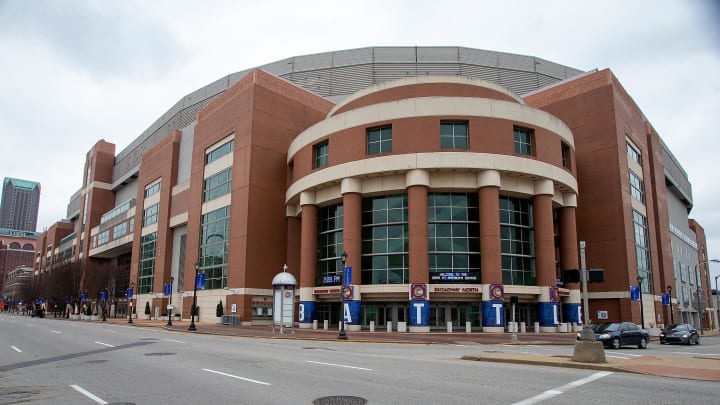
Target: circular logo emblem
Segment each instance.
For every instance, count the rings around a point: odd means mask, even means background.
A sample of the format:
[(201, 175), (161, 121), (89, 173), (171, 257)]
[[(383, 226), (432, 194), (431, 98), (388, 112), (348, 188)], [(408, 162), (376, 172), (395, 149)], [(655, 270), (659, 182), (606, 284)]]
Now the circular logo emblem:
[(344, 299), (348, 299), (352, 298), (352, 289), (348, 286), (344, 287), (343, 286), (342, 295)]
[(551, 288), (550, 291), (550, 300), (554, 302), (558, 302), (559, 300), (559, 292), (557, 288)]
[(502, 285), (495, 284), (490, 287), (490, 291), (491, 297), (495, 300), (499, 300), (503, 299), (503, 289)]
[(413, 286), (412, 295), (416, 298), (424, 298), (426, 293), (426, 289), (424, 285), (422, 285), (418, 284), (418, 285)]
[(284, 293), (286, 298), (290, 298), (292, 296), (292, 292), (290, 291), (285, 291), (285, 293)]

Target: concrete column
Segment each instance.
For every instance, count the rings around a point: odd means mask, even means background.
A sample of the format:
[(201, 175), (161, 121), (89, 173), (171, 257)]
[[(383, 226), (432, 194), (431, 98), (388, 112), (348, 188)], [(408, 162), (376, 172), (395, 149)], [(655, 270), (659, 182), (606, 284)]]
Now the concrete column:
[(361, 219), (362, 201), (361, 197), (362, 185), (362, 180), (355, 178), (344, 178), (341, 183), (341, 193), (343, 197), (343, 214), (344, 218), (343, 233), (343, 246), (344, 250), (348, 255), (347, 265), (353, 267), (352, 276), (352, 283), (356, 285), (361, 285), (361, 244), (362, 238), (361, 229), (362, 223)]
[(315, 204), (315, 197), (314, 192), (303, 192), (301, 195), (301, 205), (302, 209), (301, 220), (300, 263), (300, 278), (299, 282), (300, 296), (299, 306), (303, 313), (303, 320), (299, 324), (299, 328), (311, 328), (315, 317), (315, 298), (311, 291), (316, 286), (317, 270), (317, 240), (318, 218), (318, 208)]
[(429, 172), (422, 170), (411, 170), (406, 176), (406, 180), (408, 196), (408, 234), (409, 256), (409, 283), (429, 283), (428, 233), (427, 200), (429, 180)]
[(533, 201), (534, 234), (535, 246), (537, 282), (537, 286), (556, 286), (555, 252), (552, 204), (553, 185), (551, 180), (539, 180), (535, 182), (535, 194)]
[(499, 172), (492, 170), (489, 170), (479, 173), (477, 181), (479, 188), (478, 197), (479, 201), (480, 235), (481, 263), (481, 280), (483, 284), (496, 283), (502, 283), (502, 266), (500, 236), (499, 193), (499, 189), (501, 184)]
[[(574, 269), (579, 269), (579, 257), (576, 222), (576, 194), (564, 193), (565, 206), (559, 209), (560, 254), (561, 270)], [(579, 283), (566, 284), (564, 287), (570, 289), (580, 289)], [(575, 203), (569, 206), (568, 203)]]

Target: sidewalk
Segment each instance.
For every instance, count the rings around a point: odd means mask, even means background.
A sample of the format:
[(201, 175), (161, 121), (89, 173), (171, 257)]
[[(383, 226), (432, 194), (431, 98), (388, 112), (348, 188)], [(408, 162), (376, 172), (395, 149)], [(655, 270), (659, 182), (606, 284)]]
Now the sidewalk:
[[(720, 356), (707, 356), (685, 357), (666, 355), (656, 356), (648, 355), (627, 359), (607, 357), (608, 362), (601, 364), (572, 362), (569, 356), (561, 356), (492, 352), (494, 353), (468, 354), (462, 356), (462, 360), (469, 360), (512, 363), (621, 372), (709, 381), (720, 382)], [(517, 334), (517, 341), (511, 342), (509, 333), (453, 332), (407, 333), (379, 331), (373, 332), (364, 330), (356, 332), (347, 332), (348, 340), (354, 342), (474, 345), (478, 344), (561, 345), (573, 345), (575, 341), (575, 333), (531, 333)], [(288, 328), (285, 334), (281, 334), (278, 327), (274, 329), (270, 326), (228, 326), (214, 323), (196, 322), (196, 332), (188, 331), (189, 321), (173, 321), (173, 327), (166, 326), (167, 321), (133, 319), (133, 325), (137, 327), (154, 327), (186, 333), (199, 333), (254, 338), (288, 339), (342, 341), (337, 339), (338, 331), (334, 330)], [(128, 325), (126, 318), (110, 318), (108, 323)], [(704, 337), (716, 336), (718, 334), (706, 331)], [(468, 347), (468, 351), (472, 352), (472, 347)], [(652, 344), (659, 345), (656, 340)]]

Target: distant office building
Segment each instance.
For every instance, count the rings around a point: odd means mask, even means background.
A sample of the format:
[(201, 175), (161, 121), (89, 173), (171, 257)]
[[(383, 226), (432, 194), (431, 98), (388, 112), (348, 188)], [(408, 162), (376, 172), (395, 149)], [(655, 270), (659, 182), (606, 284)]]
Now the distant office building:
[(12, 271), (20, 267), (32, 267), (34, 261), (36, 244), (39, 234), (34, 232), (0, 228), (0, 291), (2, 291), (7, 279)]
[(36, 229), (40, 196), (40, 183), (6, 177), (3, 182), (2, 201), (0, 205), (0, 227), (10, 229), (35, 232)]

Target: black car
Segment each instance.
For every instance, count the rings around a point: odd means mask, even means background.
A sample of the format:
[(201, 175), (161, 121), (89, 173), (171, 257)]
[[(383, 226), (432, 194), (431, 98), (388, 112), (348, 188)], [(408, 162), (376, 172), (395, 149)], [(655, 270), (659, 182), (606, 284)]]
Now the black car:
[(604, 346), (609, 348), (618, 349), (622, 346), (633, 345), (641, 349), (646, 349), (649, 341), (649, 332), (630, 322), (613, 322), (611, 323), (602, 323), (592, 326), (596, 340), (602, 342)]
[(670, 324), (660, 333), (659, 338), (661, 344), (672, 343), (680, 343), (688, 345), (699, 344), (700, 340), (697, 330), (691, 324)]

